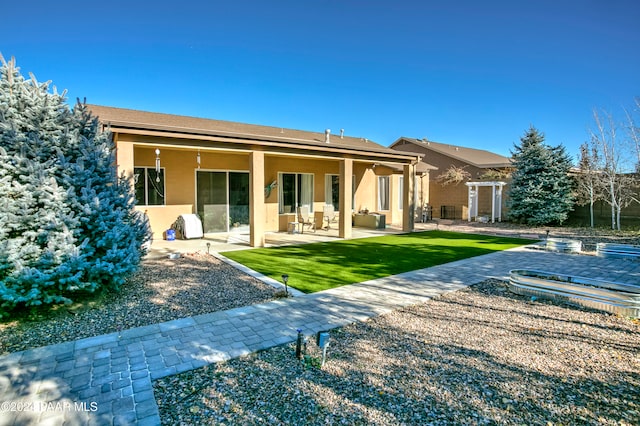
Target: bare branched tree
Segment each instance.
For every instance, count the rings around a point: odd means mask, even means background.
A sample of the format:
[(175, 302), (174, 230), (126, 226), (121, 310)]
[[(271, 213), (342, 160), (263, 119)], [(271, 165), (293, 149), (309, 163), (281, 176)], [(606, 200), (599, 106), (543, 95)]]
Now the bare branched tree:
[(471, 174), (465, 170), (466, 166), (462, 167), (456, 167), (455, 165), (451, 165), (445, 172), (441, 174), (436, 177), (436, 181), (440, 183), (444, 186), (451, 184), (458, 184), (462, 182), (471, 178)]
[(636, 163), (635, 168), (636, 173), (640, 174), (640, 128), (637, 123), (636, 115), (640, 114), (640, 98), (636, 97), (635, 100), (635, 109), (631, 112), (625, 108), (625, 113), (627, 120), (627, 129), (630, 139), (635, 150)]
[(621, 229), (620, 217), (622, 209), (628, 206), (633, 202), (638, 201), (638, 197), (635, 192), (638, 182), (634, 155), (630, 155), (632, 151), (628, 138), (618, 138), (618, 126), (610, 113), (603, 111), (603, 117), (594, 109), (594, 121), (596, 125), (596, 130), (591, 132), (591, 142), (599, 154), (600, 158), (599, 168), (606, 197), (603, 198), (611, 207), (612, 229)]
[(507, 169), (498, 169), (490, 168), (485, 171), (480, 177), (481, 179), (486, 180), (498, 180), (507, 179), (511, 177), (511, 170)]
[(598, 150), (592, 143), (586, 142), (580, 146), (580, 155), (578, 159), (578, 169), (575, 175), (576, 187), (576, 202), (580, 205), (589, 205), (590, 215), (590, 226), (594, 228), (594, 205), (596, 201), (603, 199), (604, 195), (603, 178), (599, 169), (600, 161)]

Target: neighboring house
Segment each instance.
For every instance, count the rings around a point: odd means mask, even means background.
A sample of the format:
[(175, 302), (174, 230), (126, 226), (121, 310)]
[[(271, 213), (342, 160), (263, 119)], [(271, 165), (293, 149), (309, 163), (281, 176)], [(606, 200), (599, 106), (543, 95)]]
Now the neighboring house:
[(400, 225), (406, 231), (413, 230), (415, 197), (423, 178), (416, 177), (416, 166), (420, 161), (419, 154), (389, 149), (363, 138), (296, 130), (92, 105), (90, 109), (113, 134), (119, 172), (132, 179), (137, 199), (137, 208), (148, 215), (155, 238), (160, 238), (181, 214), (197, 213), (202, 219), (205, 233), (230, 231), (236, 227), (248, 229), (250, 246), (264, 246), (264, 232), (288, 230), (289, 223), (296, 220), (297, 206), (308, 206), (319, 229), (323, 224), (323, 206), (331, 203), (339, 213), (337, 223), (332, 224), (342, 238), (351, 237), (352, 213), (366, 210), (386, 214), (386, 224)]
[[(401, 137), (390, 146), (394, 150), (422, 155), (422, 161), (432, 167), (429, 180), (428, 203), (432, 211), (432, 217), (446, 219), (465, 219), (484, 217), (491, 218), (493, 213), (499, 221), (499, 212), (504, 212), (506, 205), (503, 191), (509, 180), (502, 176), (511, 169), (511, 162), (509, 158), (484, 150), (451, 145), (420, 139)], [(436, 177), (444, 173), (452, 166), (463, 169), (470, 174), (469, 181), (446, 185), (436, 181)], [(470, 218), (470, 205), (472, 205)]]

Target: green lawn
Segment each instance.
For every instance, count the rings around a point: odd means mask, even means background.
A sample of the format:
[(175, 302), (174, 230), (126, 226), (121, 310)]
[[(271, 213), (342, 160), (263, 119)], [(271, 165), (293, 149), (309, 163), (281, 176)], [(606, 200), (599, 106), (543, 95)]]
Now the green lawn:
[(425, 232), (307, 244), (272, 248), (264, 248), (225, 252), (221, 254), (252, 269), (281, 282), (281, 274), (288, 274), (290, 286), (306, 293), (311, 293), (332, 288), (419, 269), (528, 244), (531, 240), (440, 231)]

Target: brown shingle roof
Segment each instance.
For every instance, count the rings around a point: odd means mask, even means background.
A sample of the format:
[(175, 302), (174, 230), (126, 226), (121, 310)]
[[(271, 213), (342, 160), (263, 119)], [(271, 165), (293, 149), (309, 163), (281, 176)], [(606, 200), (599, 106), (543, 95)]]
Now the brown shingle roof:
[[(485, 150), (465, 147), (412, 138), (402, 137), (391, 145), (391, 148), (403, 141), (409, 142), (426, 150), (431, 150), (465, 162), (480, 168), (505, 167), (510, 167), (512, 163), (510, 159), (501, 155)], [(423, 159), (428, 162), (428, 155)]]
[[(119, 130), (126, 129), (161, 131), (181, 134), (228, 137), (258, 142), (263, 141), (272, 141), (289, 144), (293, 147), (303, 146), (320, 150), (324, 148), (341, 148), (374, 153), (389, 154), (397, 157), (400, 152), (383, 146), (364, 138), (346, 136), (342, 138), (334, 133), (330, 135), (330, 143), (325, 143), (325, 133), (298, 130), (210, 119), (135, 110), (95, 105), (87, 105), (93, 114), (99, 117), (101, 122)], [(405, 158), (408, 153), (402, 154)]]
[[(427, 173), (428, 172), (432, 170), (438, 170), (438, 168), (422, 161), (416, 164), (416, 173), (421, 174)], [(390, 164), (382, 163), (382, 165), (387, 167), (395, 171), (396, 172), (402, 172), (404, 167), (393, 164)]]

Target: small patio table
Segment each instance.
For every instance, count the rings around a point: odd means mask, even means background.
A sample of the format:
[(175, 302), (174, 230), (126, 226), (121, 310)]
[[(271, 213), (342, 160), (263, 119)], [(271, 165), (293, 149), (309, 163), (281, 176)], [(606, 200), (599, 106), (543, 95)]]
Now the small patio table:
[(298, 233), (302, 233), (302, 223), (297, 221), (292, 221), (294, 222), (288, 222), (288, 231), (286, 231), (290, 234)]

